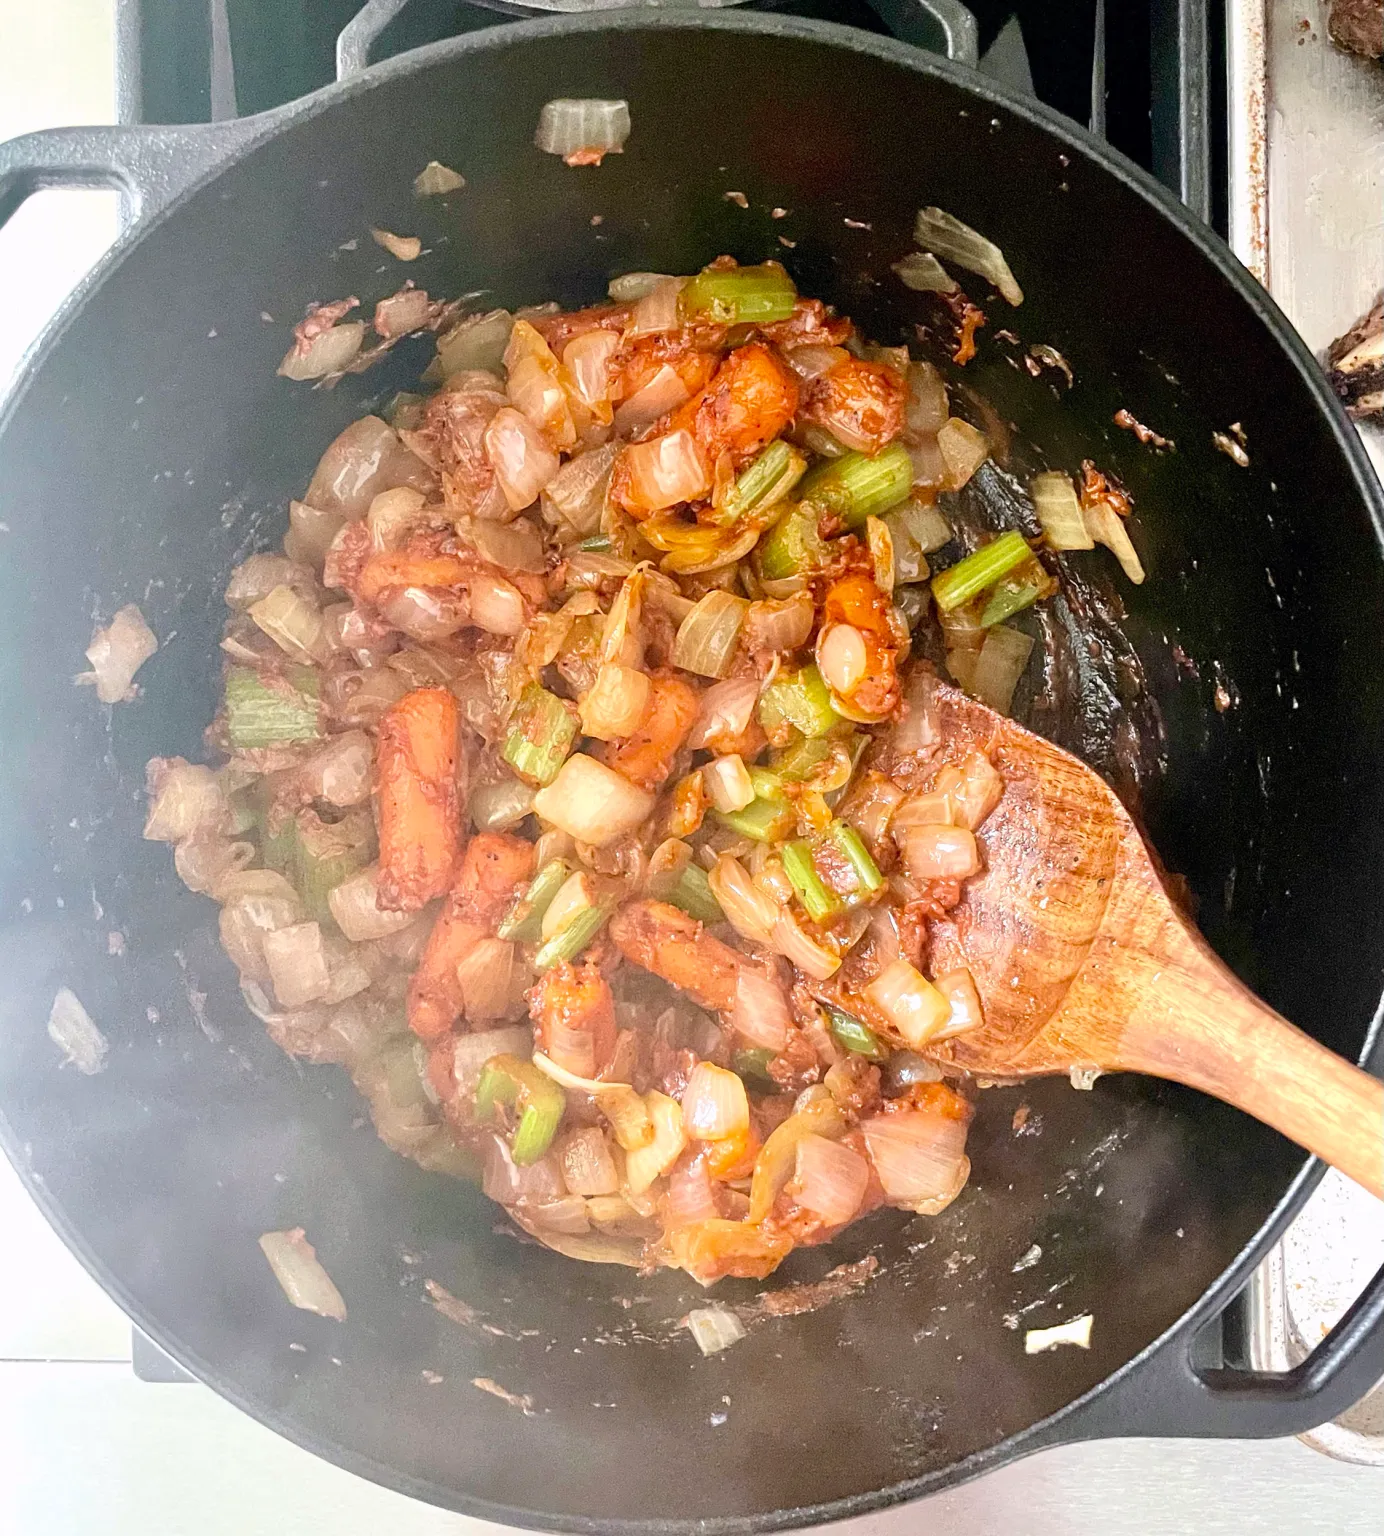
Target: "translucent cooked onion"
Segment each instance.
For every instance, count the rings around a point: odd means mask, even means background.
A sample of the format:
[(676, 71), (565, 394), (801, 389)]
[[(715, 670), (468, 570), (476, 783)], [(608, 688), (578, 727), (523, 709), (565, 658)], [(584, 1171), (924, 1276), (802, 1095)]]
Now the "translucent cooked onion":
[(1060, 471), (1044, 471), (1034, 476), (1030, 486), (1031, 495), (1048, 547), (1057, 551), (1084, 550), (1094, 548), (1094, 540), (1085, 520), (1076, 490), (1069, 475)]
[(954, 492), (965, 486), (989, 455), (988, 443), (983, 433), (962, 419), (953, 417), (943, 424), (937, 435), (937, 445), (942, 457), (944, 468), (943, 489)]
[(858, 830), (868, 844), (876, 844), (881, 841), (890, 827), (894, 816), (904, 798), (904, 791), (880, 773), (868, 772), (858, 781), (842, 810), (842, 817)]
[(430, 160), (422, 171), (414, 178), (413, 187), (416, 196), (445, 195), (461, 189), (466, 185), (464, 177), (449, 167), (435, 160)]
[(967, 1129), (966, 1122), (944, 1115), (919, 1111), (903, 1111), (870, 1118), (860, 1123), (874, 1168), (890, 1205), (926, 1214), (937, 1214), (959, 1193), (969, 1175), (969, 1162), (964, 1153)]
[(146, 770), (146, 780), (152, 798), (143, 833), (144, 839), (174, 843), (222, 829), (228, 807), (219, 778), (210, 768), (178, 758), (156, 759), (150, 761)]
[(668, 1175), (668, 1190), (663, 1203), (662, 1214), (665, 1228), (672, 1229), (694, 1222), (717, 1218), (720, 1214), (705, 1159), (701, 1154), (683, 1153)]
[(949, 795), (956, 810), (958, 823), (974, 831), (978, 829), (999, 804), (1004, 792), (1004, 782), (999, 772), (984, 753), (976, 752), (968, 755), (961, 764), (956, 780), (949, 788)]
[(575, 1195), (586, 1196), (614, 1195), (620, 1188), (620, 1176), (605, 1136), (598, 1127), (586, 1127), (568, 1133), (558, 1148), (558, 1156), (567, 1188)]
[(567, 1193), (556, 1157), (550, 1152), (531, 1164), (522, 1167), (515, 1165), (505, 1138), (494, 1133), (487, 1140), (483, 1180), (483, 1190), (487, 1197), (503, 1205), (512, 1205), (521, 1201), (529, 1204), (559, 1199)]
[(401, 235), (379, 227), (371, 227), (370, 232), (375, 243), (399, 260), (407, 262), (417, 259), (422, 250), (422, 242), (418, 237)]
[(1023, 302), (1023, 293), (999, 247), (973, 229), (940, 208), (928, 207), (917, 212), (914, 233), (915, 242), (922, 250), (947, 259), (985, 278), (995, 286), (1008, 303), (1017, 306)]
[(1026, 668), (1035, 643), (1030, 636), (1005, 625), (995, 625), (987, 633), (970, 676), (968, 690), (999, 713), (1007, 714), (1010, 710), (1015, 689)]
[(544, 495), (574, 532), (584, 535), (593, 533), (600, 527), (601, 515), (614, 462), (621, 449), (619, 444), (612, 443), (580, 454), (568, 461), (548, 485)]
[(328, 894), (328, 904), (333, 918), (346, 938), (356, 943), (387, 937), (404, 929), (417, 918), (415, 913), (380, 908), (378, 896), (379, 865), (372, 865), (336, 885)]
[(378, 611), (388, 624), (410, 638), (426, 644), (447, 638), (463, 628), (472, 617), (472, 609), (466, 593), (434, 588), (408, 587), (386, 588), (377, 601)]
[(407, 685), (399, 673), (387, 666), (379, 665), (370, 668), (329, 673), (323, 687), (323, 702), (331, 718), (344, 726), (375, 726), (383, 714), (408, 691)]
[(915, 667), (905, 687), (905, 711), (901, 722), (894, 730), (892, 740), (895, 750), (902, 755), (929, 751), (941, 741), (940, 717), (935, 693), (936, 677), (927, 667)]
[(333, 988), (320, 928), (316, 922), (308, 921), (266, 931), (261, 940), (264, 957), (276, 998), (284, 1008), (293, 1008), (326, 998)]
[(459, 1033), (451, 1036), (451, 1077), (456, 1097), (463, 1101), (473, 1101), (483, 1066), (494, 1056), (508, 1054), (526, 1059), (532, 1048), (532, 1030), (526, 1025), (468, 1033)]
[(681, 323), (679, 312), (679, 296), (686, 280), (670, 277), (656, 282), (635, 303), (627, 333), (632, 337), (666, 333), (678, 329)]
[(336, 514), (349, 521), (363, 518), (376, 494), (399, 485), (413, 485), (422, 490), (431, 482), (431, 476), (421, 461), (402, 444), (396, 431), (380, 418), (372, 415), (361, 418), (347, 426), (328, 447), (318, 463), (303, 500), (323, 514)]
[(444, 379), (450, 379), (460, 374), (479, 371), (494, 375), (499, 369), (511, 335), (514, 318), (507, 310), (499, 309), (463, 319), (438, 339), (436, 369)]
[(533, 810), (544, 819), (582, 842), (601, 847), (638, 828), (654, 811), (655, 796), (626, 779), (618, 773), (584, 754), (574, 754), (564, 762), (554, 782), (536, 793)]
[(684, 1321), (703, 1355), (709, 1355), (723, 1350), (746, 1336), (747, 1330), (736, 1314), (724, 1306), (692, 1309)]
[(61, 987), (56, 993), (47, 1024), (47, 1034), (63, 1053), (65, 1060), (85, 1075), (94, 1075), (103, 1069), (109, 1047), (106, 1039), (74, 993), (66, 987)]
[(284, 356), (277, 370), (280, 376), (296, 381), (316, 380), (344, 370), (358, 355), (365, 339), (366, 323), (358, 320), (341, 322), (316, 334), (303, 349), (295, 342)]
[(832, 689), (843, 697), (848, 698), (865, 678), (869, 667), (869, 653), (864, 636), (854, 626), (847, 624), (833, 624), (824, 628), (819, 635), (816, 648), (817, 664), (823, 678)]
[(306, 794), (340, 808), (347, 808), (367, 801), (371, 790), (374, 750), (370, 737), (363, 730), (352, 730), (332, 738), (322, 749), (311, 756), (299, 771), (298, 780)]
[(366, 517), (374, 549), (383, 552), (400, 548), (414, 530), (424, 523), (423, 510), (426, 500), (423, 493), (412, 487), (400, 486), (380, 493), (372, 498)]
[(794, 1175), (788, 1192), (796, 1203), (815, 1215), (829, 1227), (847, 1223), (860, 1208), (869, 1183), (870, 1169), (864, 1157), (841, 1142), (816, 1134), (807, 1134), (797, 1141)]
[(899, 958), (886, 967), (864, 990), (864, 996), (909, 1046), (918, 1049), (937, 1035), (950, 1019), (950, 1004), (907, 959)]
[(473, 785), (467, 807), (472, 822), (479, 831), (505, 831), (519, 823), (533, 810), (535, 788), (511, 776), (498, 779)]
[[(432, 317), (433, 305), (426, 290), (406, 286), (398, 292), (379, 301), (376, 306), (372, 324), (378, 335), (387, 339), (394, 339), (425, 328)], [(395, 408), (391, 407), (391, 416), (395, 421), (399, 419)]]
[(289, 512), (290, 531), (285, 540), (285, 548), (291, 547), (295, 559), (305, 562), (320, 571), (327, 553), (346, 521), (340, 511), (319, 509), (304, 501), (290, 501)]
[(546, 569), (543, 536), (538, 527), (526, 517), (521, 516), (506, 524), (482, 519), (475, 521), (465, 530), (481, 557), (501, 570), (542, 574)]
[(741, 811), (755, 799), (755, 791), (748, 770), (739, 754), (731, 754), (714, 759), (702, 769), (704, 789), (714, 807), (725, 814)]
[(703, 497), (711, 489), (711, 474), (704, 454), (690, 430), (679, 429), (642, 443), (631, 445), (625, 449), (622, 462), (627, 481), (630, 502), (650, 512), (668, 508)]
[(936, 976), (934, 984), (950, 1005), (950, 1019), (935, 1038), (944, 1039), (981, 1026), (984, 1022), (983, 1007), (971, 973), (964, 967)]
[(741, 936), (757, 943), (772, 945), (775, 926), (781, 915), (781, 905), (756, 884), (739, 860), (729, 854), (721, 854), (708, 874), (708, 885), (728, 920)]
[(681, 1100), (683, 1124), (687, 1135), (700, 1140), (719, 1141), (744, 1133), (749, 1127), (749, 1103), (743, 1080), (735, 1073), (703, 1060), (694, 1067)]
[(914, 251), (893, 265), (892, 269), (909, 289), (920, 292), (953, 293), (959, 286), (932, 253)]
[(516, 587), (497, 573), (483, 570), (475, 572), (468, 582), (471, 623), (492, 634), (507, 637), (517, 636), (523, 631), (525, 623), (525, 608), (522, 596)]
[(749, 965), (740, 966), (737, 974), (735, 1000), (730, 1020), (736, 1033), (752, 1047), (770, 1050), (777, 1054), (785, 1049), (791, 1020), (791, 1013), (787, 997), (777, 979)]
[(822, 376), (851, 358), (845, 348), (827, 345), (810, 344), (792, 348), (784, 354), (784, 359), (796, 375), (805, 383)]
[(252, 556), (233, 569), (224, 594), (227, 606), (242, 613), (279, 586), (312, 588), (312, 579), (306, 570), (283, 554), (260, 553)]
[(581, 726), (584, 734), (607, 741), (630, 735), (639, 724), (646, 710), (650, 693), (649, 678), (644, 672), (614, 663), (605, 663), (598, 670), (593, 684), (580, 703)]
[(562, 98), (546, 102), (541, 110), (534, 141), (539, 150), (562, 157), (569, 164), (598, 164), (606, 153), (620, 152), (632, 129), (628, 104), (625, 100), (571, 99)]
[(910, 877), (918, 881), (966, 879), (978, 872), (981, 866), (975, 838), (969, 829), (934, 823), (908, 826), (902, 829), (902, 854)]
[(513, 943), (495, 938), (480, 939), (456, 967), (456, 974), (463, 998), (463, 1012), (468, 1022), (490, 1024), (521, 1017), (525, 1011), (524, 992), (532, 980), (532, 975)]
[(542, 434), (523, 414), (511, 407), (498, 410), (485, 429), (484, 440), (486, 456), (493, 469), (507, 504), (512, 511), (519, 511), (532, 504), (556, 475), (560, 466), (559, 456), (547, 443)]
[(213, 893), (229, 874), (246, 868), (257, 857), (254, 844), (247, 841), (231, 841), (224, 836), (191, 837), (179, 843), (174, 850), (175, 871), (188, 889), (200, 893)]
[(626, 438), (638, 436), (669, 412), (673, 410), (690, 398), (689, 392), (681, 377), (671, 366), (663, 364), (648, 382), (620, 405), (614, 413), (614, 427), (617, 434)]
[(610, 362), (622, 344), (619, 332), (597, 327), (585, 332), (571, 340), (563, 350), (562, 359), (570, 374), (580, 400), (603, 422), (610, 422)]
[(531, 1202), (526, 1207), (526, 1214), (536, 1231), (571, 1237), (585, 1234), (591, 1229), (585, 1200), (578, 1195), (568, 1195), (555, 1200)]
[(257, 1241), (286, 1297), (293, 1306), (333, 1320), (344, 1321), (348, 1315), (344, 1299), (317, 1257), (314, 1247), (307, 1241), (303, 1227), (282, 1231), (265, 1232)]
[(773, 945), (781, 954), (806, 975), (817, 980), (826, 980), (839, 968), (840, 960), (838, 956), (827, 950), (804, 933), (791, 913), (782, 912), (776, 921), (771, 940)]
[(714, 685), (701, 696), (698, 718), (688, 738), (688, 746), (694, 750), (710, 747), (724, 749), (742, 738), (753, 718), (759, 690), (758, 679), (747, 677), (728, 680)]
[(746, 617), (744, 632), (745, 649), (752, 654), (761, 651), (788, 653), (806, 644), (811, 632), (815, 616), (813, 600), (808, 592), (799, 592), (783, 600), (755, 601), (750, 604)]
[(95, 685), (99, 700), (106, 705), (124, 701), (132, 696), (133, 679), (137, 671), (158, 649), (158, 641), (136, 605), (130, 603), (117, 611), (108, 627), (96, 629), (86, 653), (93, 671), (78, 675), (76, 682)]
[(673, 665), (708, 677), (723, 678), (731, 666), (736, 646), (749, 606), (745, 600), (717, 589), (702, 597), (680, 625), (675, 640), (672, 659)]
[(633, 303), (649, 294), (661, 283), (670, 280), (670, 274), (643, 272), (632, 272), (619, 275), (612, 279), (607, 286), (608, 298), (618, 303)]
[(638, 1196), (648, 1190), (655, 1180), (669, 1171), (686, 1146), (686, 1136), (683, 1126), (682, 1112), (679, 1103), (654, 1089), (644, 1096), (645, 1107), (654, 1128), (654, 1136), (648, 1144), (626, 1152), (625, 1187), (631, 1195)]

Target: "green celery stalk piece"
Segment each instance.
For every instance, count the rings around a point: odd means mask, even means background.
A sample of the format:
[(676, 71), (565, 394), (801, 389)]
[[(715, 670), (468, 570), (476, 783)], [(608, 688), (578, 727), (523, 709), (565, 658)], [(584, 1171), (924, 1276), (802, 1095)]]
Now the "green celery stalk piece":
[(759, 544), (759, 561), (761, 574), (765, 580), (783, 580), (795, 576), (809, 574), (824, 565), (828, 557), (828, 545), (821, 537), (819, 529), (820, 513), (815, 505), (800, 503), (789, 508)]
[(834, 513), (848, 530), (862, 526), (868, 517), (881, 515), (908, 498), (912, 488), (913, 464), (903, 443), (893, 443), (872, 457), (853, 450), (819, 467), (801, 484), (800, 495), (803, 503), (811, 503)]
[(776, 440), (768, 445), (740, 475), (713, 520), (723, 526), (732, 525), (742, 518), (760, 512), (786, 498), (805, 472), (806, 462), (801, 454), (784, 440)]
[(829, 1023), (833, 1037), (841, 1047), (876, 1063), (887, 1061), (888, 1053), (872, 1030), (856, 1019), (834, 1008), (827, 1008)]
[(497, 928), (497, 937), (514, 942), (535, 942), (541, 937), (541, 920), (553, 898), (571, 873), (571, 869), (564, 859), (559, 858), (548, 861), (516, 900)]
[(881, 888), (884, 882), (883, 877), (858, 831), (847, 823), (835, 820), (829, 830), (828, 836), (852, 868), (862, 895), (868, 895)]
[(799, 839), (785, 844), (781, 850), (783, 866), (791, 884), (808, 915), (815, 922), (822, 922), (840, 911), (840, 901), (821, 879), (816, 869), (811, 848), (807, 841)]
[(680, 306), (684, 318), (707, 320), (729, 325), (740, 324), (767, 325), (792, 317), (797, 295), (791, 280), (783, 269), (775, 264), (702, 271), (682, 288)]
[(667, 900), (698, 921), (708, 924), (714, 924), (724, 921), (724, 913), (711, 890), (706, 871), (694, 863), (689, 863), (683, 870), (676, 884), (668, 895)]
[(1032, 555), (1029, 546), (1020, 533), (1012, 530), (1001, 535), (934, 578), (931, 584), (934, 599), (940, 611), (951, 612), (994, 585)]
[(791, 725), (806, 737), (822, 737), (842, 722), (833, 706), (829, 691), (815, 664), (809, 662), (799, 669), (782, 673), (762, 694), (758, 711), (761, 724), (771, 732), (786, 724)]
[(582, 909), (561, 929), (541, 946), (534, 958), (534, 969), (542, 972), (561, 962), (574, 960), (591, 942), (609, 919), (613, 908), (612, 903), (600, 903)]
[(315, 673), (306, 668), (292, 669), (281, 686), (269, 687), (252, 667), (233, 667), (228, 670), (225, 685), (225, 705), (227, 737), (233, 749), (244, 750), (319, 739), (324, 735), (318, 696), (320, 685)]
[(563, 701), (536, 683), (529, 683), (522, 692), (511, 717), (511, 727), (502, 751), (503, 759), (527, 782), (544, 787), (555, 779), (576, 738), (577, 723)]

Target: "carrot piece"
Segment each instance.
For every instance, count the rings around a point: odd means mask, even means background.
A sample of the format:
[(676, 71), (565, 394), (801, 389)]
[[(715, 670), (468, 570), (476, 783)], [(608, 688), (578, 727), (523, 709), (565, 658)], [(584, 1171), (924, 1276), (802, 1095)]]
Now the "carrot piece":
[(445, 688), (422, 688), (409, 692), (386, 712), (379, 725), (377, 757), (380, 859), (379, 899), (382, 907), (414, 911), (448, 890), (456, 864), (460, 831), (460, 796), (457, 782), (459, 704)]
[(498, 833), (487, 832), (475, 835), (469, 842), (450, 897), (466, 921), (481, 925), (491, 933), (508, 910), (519, 887), (527, 882), (532, 872), (533, 845), (520, 838)]
[(356, 578), (352, 589), (355, 596), (363, 602), (375, 603), (386, 589), (393, 587), (452, 588), (464, 585), (474, 574), (474, 565), (454, 555), (425, 555), (398, 551), (377, 553), (365, 561)]
[(656, 790), (670, 775), (675, 757), (688, 737), (699, 712), (699, 692), (690, 683), (670, 672), (658, 672), (650, 676), (650, 694), (640, 724), (630, 736), (608, 743), (602, 756), (605, 764), (645, 789)]
[(653, 901), (637, 901), (620, 908), (611, 920), (609, 934), (626, 959), (684, 991), (702, 1008), (727, 1013), (734, 1007), (740, 970), (745, 962), (739, 953), (705, 931), (702, 924), (669, 904)]
[(724, 452), (729, 452), (737, 468), (790, 425), (798, 406), (798, 387), (795, 377), (767, 346), (753, 342), (729, 353), (707, 387), (670, 416), (666, 430), (690, 429), (712, 463)]

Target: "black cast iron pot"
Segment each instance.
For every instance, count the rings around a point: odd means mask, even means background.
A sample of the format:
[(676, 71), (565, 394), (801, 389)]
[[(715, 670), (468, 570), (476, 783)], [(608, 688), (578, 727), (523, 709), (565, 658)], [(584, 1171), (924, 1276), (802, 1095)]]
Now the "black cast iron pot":
[[(286, 507), (331, 436), (419, 365), (417, 356), (317, 393), (274, 377), (290, 324), (312, 300), (390, 292), (400, 272), (367, 237), (371, 224), (422, 235), (429, 252), (408, 274), (439, 293), (488, 289), (497, 303), (592, 301), (621, 270), (689, 271), (719, 253), (784, 259), (804, 291), (829, 298), (881, 341), (907, 338), (922, 304), (891, 277), (921, 203), (944, 206), (1004, 246), (1028, 300), (990, 321), (1065, 353), (1078, 381), (1061, 403), (990, 344), (965, 377), (1065, 466), (1094, 456), (1133, 490), (1148, 583), (1128, 593), (1128, 623), (1166, 720), (1168, 771), (1142, 807), (1159, 853), (1190, 882), (1210, 942), (1273, 1005), (1339, 1053), (1378, 1067), (1384, 868), (1384, 505), (1351, 431), (1283, 317), (1218, 244), (1149, 179), (1046, 112), (913, 49), (822, 24), (708, 13), (531, 23), (424, 49), (271, 117), (212, 130), (79, 131), (0, 147), (0, 215), (45, 181), (122, 178), (162, 207), (139, 223), (54, 328), (11, 397), (0, 430), (0, 977), (0, 1106), (6, 1150), (68, 1243), (137, 1323), (202, 1379), (279, 1431), (351, 1469), (421, 1498), (501, 1520), (561, 1529), (741, 1530), (831, 1519), (924, 1493), (1048, 1444), (1105, 1434), (1286, 1435), (1335, 1415), (1384, 1373), (1384, 1283), (1288, 1378), (1192, 1364), (1192, 1336), (1223, 1309), (1321, 1173), (1278, 1135), (1199, 1095), (1139, 1079), (1107, 1079), (1085, 1094), (1058, 1080), (982, 1094), (969, 1190), (938, 1220), (876, 1214), (831, 1251), (795, 1255), (775, 1284), (874, 1252), (881, 1273), (853, 1298), (761, 1326), (726, 1353), (704, 1359), (674, 1323), (701, 1294), (680, 1276), (583, 1267), (494, 1232), (496, 1212), (466, 1186), (423, 1173), (379, 1144), (336, 1068), (302, 1069), (280, 1054), (242, 1005), (207, 902), (182, 890), (163, 848), (140, 842), (143, 763), (154, 753), (196, 756), (217, 695), (221, 593), (231, 565), (280, 538)], [(96, 617), (133, 600), (163, 639), (135, 701), (108, 710), (72, 683)], [(540, 105), (555, 95), (628, 97), (635, 126), (626, 153), (575, 171), (531, 147)], [(344, 1325), (291, 1310), (256, 1248), (259, 1232), (304, 1225), (350, 1305)], [(75, 991), (112, 1043), (104, 1073), (63, 1071), (44, 1025), (60, 985)], [(1026, 1357), (1023, 1331), (1091, 1312), (1092, 1348)], [(409, 183), (431, 157), (464, 172), (464, 194), (418, 202)], [(426, 1277), (468, 1301), (501, 1335), (446, 1320), (423, 1298)], [(1121, 405), (1178, 443), (1156, 456), (1110, 424)], [(1211, 441), (1242, 422), (1252, 463), (1241, 469)], [(530, 1416), (471, 1385), (476, 1377), (532, 1398)], [(1239, 702), (1214, 708), (1218, 680)]]

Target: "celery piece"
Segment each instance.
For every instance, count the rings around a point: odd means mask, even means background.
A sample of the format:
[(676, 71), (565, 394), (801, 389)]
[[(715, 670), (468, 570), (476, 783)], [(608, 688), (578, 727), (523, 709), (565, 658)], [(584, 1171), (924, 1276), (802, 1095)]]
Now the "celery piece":
[(815, 866), (811, 847), (807, 841), (799, 839), (785, 844), (780, 851), (784, 869), (793, 888), (809, 917), (815, 922), (824, 921), (840, 911), (841, 903), (834, 893), (823, 882)]
[(559, 1126), (566, 1104), (564, 1091), (531, 1063), (510, 1055), (498, 1055), (485, 1062), (476, 1091), (477, 1117), (483, 1123), (492, 1123), (500, 1106), (514, 1109), (519, 1116), (511, 1151), (513, 1162), (521, 1167), (537, 1162), (549, 1148)]
[(785, 782), (800, 782), (809, 778), (820, 765), (831, 757), (832, 750), (830, 741), (824, 737), (805, 737), (795, 732), (796, 739), (781, 751), (771, 755), (770, 768)]
[(750, 1048), (737, 1051), (733, 1054), (731, 1065), (734, 1071), (742, 1077), (754, 1077), (777, 1088), (768, 1070), (769, 1064), (775, 1053), (767, 1048)]
[(761, 696), (758, 709), (760, 723), (771, 733), (786, 724), (794, 727), (806, 737), (822, 737), (842, 722), (833, 706), (829, 691), (815, 664), (808, 663), (799, 669), (782, 672)]
[(826, 835), (850, 866), (856, 879), (859, 896), (871, 894), (881, 888), (884, 883), (883, 877), (858, 831), (847, 823), (834, 820)]
[(272, 685), (251, 667), (233, 667), (228, 670), (225, 686), (226, 735), (233, 750), (244, 750), (319, 739), (325, 735), (318, 699), (320, 684), (317, 674), (308, 668), (289, 668), (282, 679), (276, 678)]
[(995, 584), (1031, 556), (1029, 545), (1018, 531), (1009, 531), (983, 546), (954, 566), (934, 577), (931, 584), (933, 596), (939, 610), (949, 612), (961, 606)]
[(786, 802), (774, 799), (757, 798), (741, 811), (728, 813), (714, 812), (716, 819), (723, 825), (750, 839), (761, 842), (775, 842), (792, 830), (796, 820), (791, 808)]
[(713, 521), (722, 526), (732, 525), (742, 518), (759, 513), (785, 499), (805, 473), (806, 462), (801, 453), (783, 440), (776, 440), (768, 445), (739, 476), (722, 505), (714, 514)]
[(810, 574), (824, 566), (829, 555), (828, 546), (819, 533), (820, 511), (814, 504), (792, 504), (762, 541), (759, 547), (760, 572), (765, 580), (783, 580), (791, 577)]
[(523, 690), (511, 716), (509, 733), (502, 751), (503, 758), (525, 782), (544, 787), (554, 781), (577, 736), (577, 721), (564, 702), (537, 683), (530, 683)]
[(677, 882), (667, 896), (666, 900), (700, 922), (712, 924), (724, 921), (724, 914), (710, 888), (706, 872), (697, 864), (689, 863), (683, 870)]
[(557, 858), (546, 863), (529, 884), (517, 897), (497, 928), (497, 938), (515, 942), (535, 942), (541, 937), (541, 920), (553, 898), (572, 872), (565, 859)]
[(908, 497), (912, 489), (913, 465), (906, 446), (894, 442), (873, 457), (853, 451), (819, 467), (803, 481), (800, 490), (801, 501), (834, 513), (847, 529), (861, 527), (869, 516), (877, 516), (890, 510)]
[(679, 297), (683, 318), (729, 325), (744, 324), (766, 325), (789, 319), (792, 315), (797, 295), (793, 284), (786, 271), (774, 262), (759, 266), (704, 270), (685, 284)]
[(291, 877), (302, 898), (308, 918), (336, 929), (327, 898), (333, 889), (370, 862), (374, 851), (370, 817), (351, 816), (338, 823), (324, 823), (312, 811), (301, 811), (292, 823), (296, 832), (294, 865)]
[(881, 1063), (887, 1060), (888, 1053), (872, 1030), (856, 1019), (834, 1008), (827, 1007), (831, 1035), (841, 1047), (874, 1063)]
[(614, 906), (609, 903), (602, 903), (582, 909), (560, 930), (541, 946), (534, 958), (534, 969), (542, 972), (561, 962), (574, 960), (589, 944), (609, 919)]

